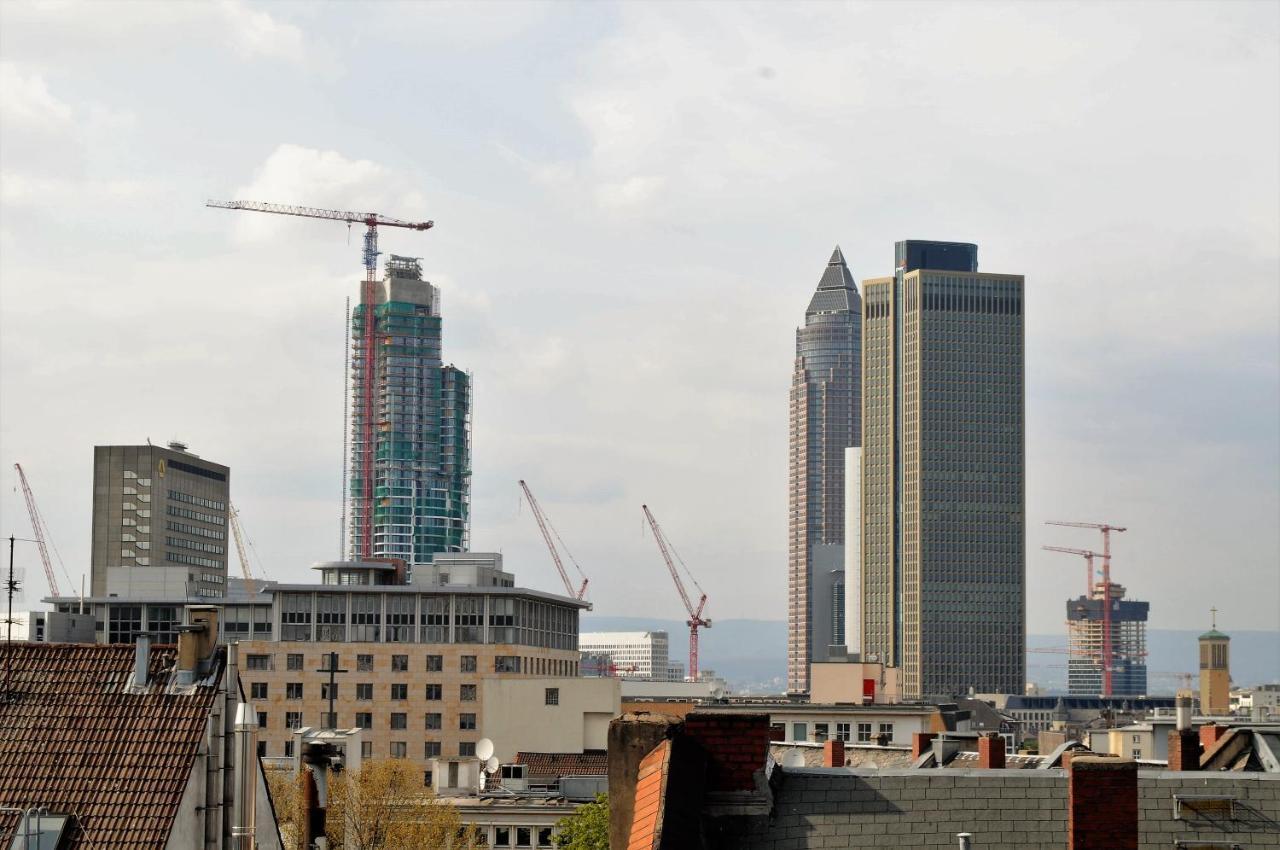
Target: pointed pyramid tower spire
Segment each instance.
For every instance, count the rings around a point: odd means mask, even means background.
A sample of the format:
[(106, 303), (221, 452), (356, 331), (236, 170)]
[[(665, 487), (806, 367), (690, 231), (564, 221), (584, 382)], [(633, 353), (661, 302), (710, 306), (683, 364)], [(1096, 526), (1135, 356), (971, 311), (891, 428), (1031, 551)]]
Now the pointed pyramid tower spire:
[(829, 266), (834, 266), (838, 265), (842, 266), (846, 265), (846, 262), (839, 245), (837, 244), (829, 261)]

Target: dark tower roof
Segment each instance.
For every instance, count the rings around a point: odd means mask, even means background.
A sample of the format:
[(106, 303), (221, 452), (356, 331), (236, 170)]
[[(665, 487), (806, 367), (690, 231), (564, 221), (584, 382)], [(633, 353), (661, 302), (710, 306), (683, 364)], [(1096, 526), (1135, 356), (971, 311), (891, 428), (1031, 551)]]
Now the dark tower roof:
[(847, 266), (840, 248), (837, 244), (832, 254), (827, 267), (822, 274), (817, 289), (806, 311), (807, 314), (846, 311), (857, 309), (857, 292), (854, 280)]

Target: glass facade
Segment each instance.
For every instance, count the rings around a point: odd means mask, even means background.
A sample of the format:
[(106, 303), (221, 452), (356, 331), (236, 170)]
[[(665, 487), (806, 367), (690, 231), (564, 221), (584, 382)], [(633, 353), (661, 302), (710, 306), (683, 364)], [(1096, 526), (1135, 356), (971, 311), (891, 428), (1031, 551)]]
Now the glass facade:
[(860, 296), (838, 246), (834, 251), (805, 312), (805, 325), (796, 332), (796, 353), (790, 397), (788, 572), (788, 690), (799, 694), (808, 691), (808, 663), (825, 659), (826, 647), (837, 638), (836, 623), (844, 620), (843, 599), (830, 584), (833, 568), (842, 564), (844, 540), (844, 492), (845, 448), (861, 444), (861, 350), (862, 312)]
[[(470, 487), (470, 429), (471, 383), (469, 374), (442, 361), (442, 325), (439, 290), (421, 278), (421, 268), (415, 259), (391, 256), (379, 293), (380, 301), (371, 308), (377, 337), (373, 364), (375, 433), (372, 459), (365, 458), (361, 440), (363, 416), (360, 403), (353, 404), (352, 422), (350, 552), (356, 555), (364, 515), (369, 509), (360, 486), (367, 462), (373, 463), (372, 550), (368, 556), (400, 558), (411, 564), (428, 562), (433, 553), (466, 551), (468, 543)], [(352, 398), (361, 399), (367, 375), (363, 345), (367, 308), (359, 304), (352, 315)]]

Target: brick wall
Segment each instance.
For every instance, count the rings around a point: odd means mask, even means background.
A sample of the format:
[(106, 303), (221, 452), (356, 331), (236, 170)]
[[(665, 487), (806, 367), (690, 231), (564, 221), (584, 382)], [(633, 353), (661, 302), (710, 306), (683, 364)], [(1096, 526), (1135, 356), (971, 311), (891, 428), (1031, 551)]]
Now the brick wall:
[(685, 716), (683, 732), (701, 745), (707, 754), (708, 764), (706, 786), (709, 791), (752, 791), (755, 787), (754, 772), (764, 768), (769, 750), (769, 715), (763, 714), (695, 713)]
[[(1065, 850), (1067, 843), (1067, 781), (1063, 770), (865, 770), (814, 768), (790, 771), (779, 769), (774, 818), (723, 818), (717, 826), (716, 850), (806, 850), (810, 848), (915, 848), (956, 846), (955, 833), (971, 832), (975, 850)], [(1169, 850), (1175, 840), (1232, 841), (1245, 848), (1280, 847), (1280, 774), (1179, 774), (1160, 771), (1140, 771), (1138, 784), (1139, 850)], [(1173, 794), (1234, 794), (1239, 801), (1236, 820), (1173, 821)]]

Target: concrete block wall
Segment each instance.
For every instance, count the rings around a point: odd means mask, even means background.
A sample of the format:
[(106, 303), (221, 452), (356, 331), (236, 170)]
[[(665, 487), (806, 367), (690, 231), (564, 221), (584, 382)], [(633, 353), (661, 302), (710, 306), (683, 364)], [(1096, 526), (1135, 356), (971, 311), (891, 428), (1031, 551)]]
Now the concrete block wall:
[[(1140, 850), (1167, 850), (1178, 840), (1236, 844), (1244, 848), (1280, 848), (1280, 774), (1221, 772), (1190, 772), (1140, 771), (1138, 780), (1139, 792)], [(1230, 796), (1235, 798), (1235, 814), (1231, 819), (1217, 813), (1185, 816), (1183, 820), (1174, 820), (1174, 795)]]

